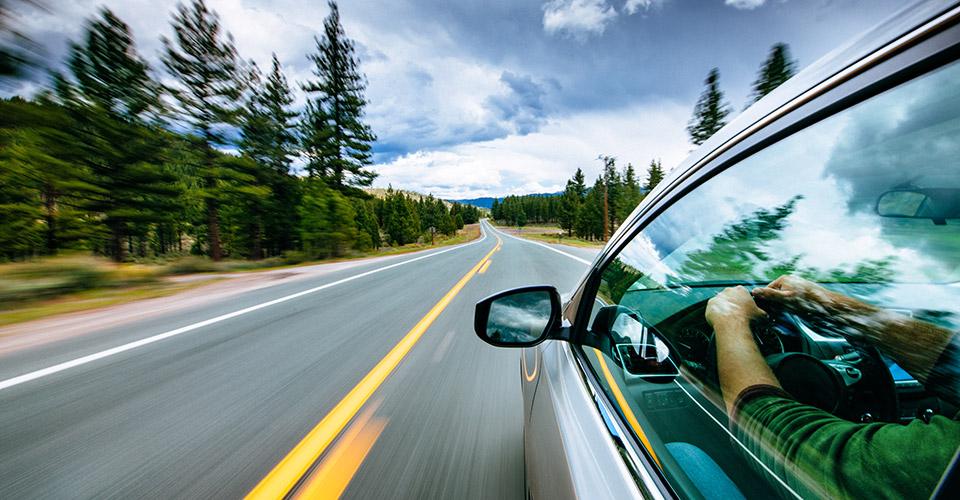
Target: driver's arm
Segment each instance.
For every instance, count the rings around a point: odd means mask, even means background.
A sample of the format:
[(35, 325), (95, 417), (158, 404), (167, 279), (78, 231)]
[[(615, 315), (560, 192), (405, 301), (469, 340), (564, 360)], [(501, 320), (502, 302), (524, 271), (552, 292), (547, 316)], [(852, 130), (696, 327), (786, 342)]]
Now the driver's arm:
[(906, 426), (886, 423), (858, 424), (844, 420), (811, 406), (797, 402), (784, 392), (756, 346), (750, 331), (750, 320), (764, 314), (744, 288), (727, 288), (707, 303), (706, 318), (715, 330), (718, 370), (723, 397), (738, 437), (766, 466), (802, 496), (845, 497), (928, 497), (960, 444), (960, 423), (936, 414), (928, 424), (918, 419)]
[(717, 363), (721, 388), (727, 411), (731, 414), (738, 396), (750, 387), (767, 387), (779, 389), (780, 384), (762, 356), (753, 338), (749, 322), (766, 314), (759, 309), (748, 291), (741, 286), (726, 289), (708, 301), (706, 312), (706, 319), (714, 329), (717, 349)]

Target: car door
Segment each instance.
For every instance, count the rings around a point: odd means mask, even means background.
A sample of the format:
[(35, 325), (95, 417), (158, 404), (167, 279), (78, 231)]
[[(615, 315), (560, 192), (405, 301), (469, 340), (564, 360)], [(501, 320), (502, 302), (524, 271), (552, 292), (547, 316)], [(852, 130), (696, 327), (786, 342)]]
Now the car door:
[[(706, 164), (658, 201), (656, 216), (643, 216), (620, 237), (584, 288), (576, 321), (580, 333), (572, 352), (613, 412), (640, 464), (682, 497), (730, 498), (890, 496), (926, 497), (933, 493), (960, 446), (957, 387), (925, 376), (912, 359), (921, 357), (933, 364), (948, 357), (960, 325), (960, 178), (960, 63), (956, 62), (956, 29), (846, 82), (845, 93), (796, 111), (729, 154)], [(749, 326), (756, 348), (772, 368), (785, 355), (801, 354), (814, 360), (802, 368), (774, 370), (785, 389), (796, 378), (784, 406), (824, 425), (789, 429), (755, 426), (748, 432), (729, 419), (729, 400), (719, 380), (715, 334), (705, 315), (708, 302), (729, 287), (761, 288), (783, 276), (794, 276), (876, 311), (869, 324), (838, 331), (829, 326), (847, 319), (840, 312), (823, 310), (820, 318), (766, 305), (770, 321)], [(900, 333), (914, 335), (906, 345), (870, 343), (855, 334), (882, 328), (881, 320), (896, 322)], [(818, 397), (827, 390), (820, 380), (839, 384), (836, 404), (827, 409)], [(924, 445), (906, 448), (892, 446), (908, 436), (922, 437)], [(805, 370), (825, 365), (825, 379), (817, 379)], [(866, 361), (874, 355), (882, 368)]]

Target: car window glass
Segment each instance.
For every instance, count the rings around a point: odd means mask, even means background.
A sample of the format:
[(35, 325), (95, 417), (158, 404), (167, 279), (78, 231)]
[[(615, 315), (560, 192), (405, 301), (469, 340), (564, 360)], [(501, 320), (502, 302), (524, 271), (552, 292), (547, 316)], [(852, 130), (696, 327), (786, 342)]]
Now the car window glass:
[[(709, 497), (720, 491), (733, 496), (928, 496), (960, 443), (957, 340), (953, 333), (960, 331), (960, 64), (951, 64), (879, 95), (787, 137), (718, 174), (672, 204), (636, 235), (604, 269), (584, 354), (636, 437), (680, 491)], [(721, 389), (714, 331), (704, 316), (709, 300), (738, 285), (766, 314), (749, 319), (748, 334), (786, 394), (767, 394), (764, 387), (743, 396), (744, 407), (730, 405)], [(731, 423), (728, 406), (744, 412)]]

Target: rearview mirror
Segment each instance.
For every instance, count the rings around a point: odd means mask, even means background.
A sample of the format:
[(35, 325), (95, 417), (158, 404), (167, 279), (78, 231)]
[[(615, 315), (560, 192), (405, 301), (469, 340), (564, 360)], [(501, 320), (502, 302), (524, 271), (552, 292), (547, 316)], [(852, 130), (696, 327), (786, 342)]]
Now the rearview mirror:
[(918, 188), (916, 189), (901, 189), (884, 192), (878, 199), (876, 205), (876, 213), (883, 217), (925, 219), (929, 219), (938, 225), (946, 224), (946, 219), (960, 219), (960, 189), (954, 188)]
[(542, 286), (531, 286), (508, 290), (489, 297), (476, 304), (474, 332), (483, 340), (492, 345), (502, 347), (528, 347), (536, 345), (548, 338), (549, 334), (560, 326), (560, 295), (553, 286)]

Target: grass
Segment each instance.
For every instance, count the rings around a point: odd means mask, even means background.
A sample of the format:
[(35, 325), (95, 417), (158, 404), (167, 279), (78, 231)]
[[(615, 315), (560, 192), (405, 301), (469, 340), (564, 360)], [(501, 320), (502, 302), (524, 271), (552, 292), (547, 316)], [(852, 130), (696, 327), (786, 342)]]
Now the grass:
[[(585, 248), (598, 249), (603, 248), (606, 242), (593, 241), (569, 236), (557, 226), (524, 226), (520, 232), (516, 233), (511, 232), (510, 234), (528, 239), (551, 243), (557, 243), (565, 245)], [(511, 226), (498, 226), (498, 228), (507, 229), (516, 229)]]
[(114, 263), (106, 259), (83, 255), (67, 255), (18, 263), (0, 264), (0, 326), (38, 319), (54, 315), (90, 310), (145, 299), (170, 295), (212, 282), (213, 278), (188, 282), (174, 282), (166, 277), (183, 274), (251, 272), (401, 254), (467, 242), (480, 237), (480, 226), (474, 223), (450, 237), (437, 236), (433, 245), (422, 243), (357, 252), (336, 259), (310, 260), (301, 254), (253, 261), (226, 261), (216, 262), (200, 257), (186, 257), (175, 260), (163, 260), (150, 263)]
[(186, 283), (158, 282), (126, 288), (109, 288), (93, 289), (64, 295), (56, 298), (22, 303), (10, 309), (6, 308), (0, 312), (0, 327), (12, 324), (45, 318), (51, 316), (95, 309), (141, 300), (166, 296), (185, 291), (198, 286), (216, 281), (212, 278), (207, 280), (202, 280)]
[(575, 237), (569, 237), (565, 234), (553, 233), (529, 233), (525, 231), (515, 235), (522, 237), (549, 243), (557, 243), (570, 246), (595, 249), (602, 249), (606, 242), (590, 241)]

